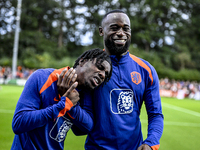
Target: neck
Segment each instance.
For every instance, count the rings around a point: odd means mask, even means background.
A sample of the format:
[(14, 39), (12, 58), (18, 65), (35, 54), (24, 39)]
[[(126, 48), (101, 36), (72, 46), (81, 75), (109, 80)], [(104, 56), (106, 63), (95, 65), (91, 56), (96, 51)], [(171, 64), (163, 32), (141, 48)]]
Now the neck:
[(128, 51), (125, 52), (120, 55), (121, 56), (126, 55)]
[[(104, 48), (104, 49), (108, 55), (111, 55), (108, 49), (106, 48)], [(127, 51), (119, 55), (120, 56), (126, 55), (128, 53), (128, 49)]]

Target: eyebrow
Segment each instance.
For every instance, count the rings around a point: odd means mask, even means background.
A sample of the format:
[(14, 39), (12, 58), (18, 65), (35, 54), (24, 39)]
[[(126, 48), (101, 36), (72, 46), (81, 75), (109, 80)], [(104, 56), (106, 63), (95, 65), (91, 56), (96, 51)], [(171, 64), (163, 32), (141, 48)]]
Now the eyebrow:
[[(117, 24), (112, 24), (108, 27), (119, 26), (118, 24)], [(124, 27), (129, 27), (129, 28), (131, 27), (127, 24), (124, 24)]]

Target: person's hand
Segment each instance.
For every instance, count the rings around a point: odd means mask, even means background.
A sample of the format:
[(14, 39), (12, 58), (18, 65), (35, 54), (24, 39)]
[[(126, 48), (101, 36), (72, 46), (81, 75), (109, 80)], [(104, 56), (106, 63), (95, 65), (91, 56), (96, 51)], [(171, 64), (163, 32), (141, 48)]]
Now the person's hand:
[(80, 98), (79, 97), (79, 93), (75, 90), (76, 86), (77, 88), (78, 82), (76, 82), (71, 85), (71, 86), (64, 94), (60, 99), (60, 100), (56, 105), (55, 103), (55, 108), (53, 109), (55, 113), (54, 114), (54, 119), (58, 117), (61, 117), (66, 114), (66, 112), (70, 110), (74, 105), (76, 105)]
[(76, 80), (77, 76), (77, 74), (75, 74), (75, 69), (71, 68), (67, 71), (67, 69), (64, 69), (59, 76), (59, 74), (56, 74), (56, 75), (58, 79), (57, 84), (58, 94), (61, 96), (63, 96), (66, 92)]
[(136, 150), (152, 150), (152, 148), (148, 145), (147, 144), (143, 144)]
[(77, 77), (77, 74), (75, 74), (75, 70), (72, 68), (68, 69), (70, 70), (64, 69), (59, 76), (59, 74), (56, 74), (58, 79), (57, 83), (58, 93), (61, 97), (64, 96), (64, 97), (68, 97), (71, 101), (74, 104), (72, 105), (76, 105), (80, 98), (79, 99), (79, 94), (77, 90), (76, 89), (77, 85), (78, 87), (78, 82), (75, 82)]
[(68, 97), (71, 101), (73, 104), (74, 105), (78, 104), (77, 103), (80, 99), (78, 91), (76, 89), (77, 85), (78, 87), (78, 82), (74, 82), (76, 83), (73, 83), (69, 89), (65, 92), (63, 96), (66, 97)]

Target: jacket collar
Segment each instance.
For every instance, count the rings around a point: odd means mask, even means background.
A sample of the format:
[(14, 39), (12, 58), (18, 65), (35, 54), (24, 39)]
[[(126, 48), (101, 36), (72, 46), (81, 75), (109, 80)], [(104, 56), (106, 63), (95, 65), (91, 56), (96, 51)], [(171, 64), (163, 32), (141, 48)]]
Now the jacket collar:
[(116, 64), (114, 63), (121, 64), (127, 62), (129, 57), (129, 53), (128, 51), (125, 55), (119, 56), (114, 55), (110, 55), (110, 57), (112, 61), (112, 63)]

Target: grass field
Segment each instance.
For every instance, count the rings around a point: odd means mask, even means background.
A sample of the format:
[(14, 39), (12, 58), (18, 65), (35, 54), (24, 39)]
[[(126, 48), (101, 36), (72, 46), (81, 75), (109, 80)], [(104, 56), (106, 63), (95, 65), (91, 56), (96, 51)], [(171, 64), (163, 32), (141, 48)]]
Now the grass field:
[[(200, 101), (196, 101), (187, 99), (183, 100), (179, 100), (172, 98), (162, 98), (162, 102), (164, 118), (164, 130), (163, 135), (160, 141), (161, 145), (159, 150), (200, 150)], [(9, 150), (11, 146), (14, 135), (12, 131), (11, 124), (14, 111), (17, 101), (24, 87), (16, 86), (0, 85), (0, 127), (0, 150)], [(65, 150), (84, 150), (84, 143), (86, 136), (80, 136), (78, 137), (73, 135), (73, 134), (70, 130), (65, 141)], [(147, 132), (147, 124), (146, 117), (147, 119), (146, 113), (144, 107), (141, 114), (142, 128), (144, 135), (145, 139)]]

